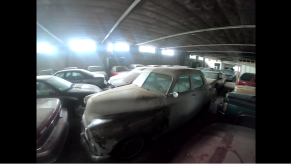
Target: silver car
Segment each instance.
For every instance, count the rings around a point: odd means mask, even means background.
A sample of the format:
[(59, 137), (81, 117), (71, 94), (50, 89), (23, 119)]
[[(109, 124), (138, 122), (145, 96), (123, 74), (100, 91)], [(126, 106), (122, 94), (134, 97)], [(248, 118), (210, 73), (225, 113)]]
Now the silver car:
[(90, 156), (91, 160), (100, 162), (105, 160), (112, 155), (124, 159), (130, 158), (135, 156), (141, 151), (144, 146), (144, 138), (148, 137), (152, 139), (156, 139), (176, 129), (188, 121), (200, 112), (207, 111), (211, 102), (216, 96), (216, 90), (208, 85), (203, 73), (199, 70), (188, 68), (174, 68), (152, 67), (146, 69), (134, 80), (132, 84), (105, 91), (85, 97), (83, 102), (87, 105), (82, 118), (83, 131), (81, 134), (81, 142), (87, 152)]

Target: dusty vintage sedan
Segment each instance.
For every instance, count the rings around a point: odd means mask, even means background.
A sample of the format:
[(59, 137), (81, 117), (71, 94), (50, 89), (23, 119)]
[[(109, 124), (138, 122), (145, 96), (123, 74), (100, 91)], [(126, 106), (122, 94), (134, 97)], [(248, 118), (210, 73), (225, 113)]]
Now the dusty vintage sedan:
[(59, 99), (55, 98), (39, 98), (36, 103), (37, 107), (37, 118), (36, 116), (37, 121), (36, 134), (37, 137), (36, 144), (37, 142), (36, 151), (37, 162), (42, 162), (49, 163), (53, 162), (57, 159), (61, 152), (67, 137), (68, 131), (68, 114), (67, 109), (63, 107)]
[(112, 155), (125, 159), (136, 156), (142, 149), (144, 145), (144, 138), (148, 137), (152, 139), (156, 139), (176, 129), (180, 126), (188, 121), (200, 112), (207, 111), (212, 100), (214, 100), (216, 95), (216, 90), (207, 84), (204, 74), (201, 71), (189, 68), (157, 68), (153, 67), (146, 69), (134, 80), (132, 84), (120, 87), (85, 97), (84, 102), (87, 105), (82, 118), (83, 131), (81, 134), (81, 141), (85, 149), (93, 161), (101, 161)]
[(225, 75), (223, 73), (211, 71), (206, 71), (208, 72), (203, 72), (209, 85), (210, 85), (214, 88), (218, 89), (224, 87), (224, 85), (226, 81)]

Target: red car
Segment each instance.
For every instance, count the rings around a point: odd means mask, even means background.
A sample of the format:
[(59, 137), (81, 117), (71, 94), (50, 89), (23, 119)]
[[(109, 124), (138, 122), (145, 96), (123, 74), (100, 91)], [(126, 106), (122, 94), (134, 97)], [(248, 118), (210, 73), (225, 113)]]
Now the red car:
[(68, 114), (67, 109), (62, 107), (60, 100), (56, 98), (38, 98), (37, 101), (37, 141), (36, 152), (37, 162), (50, 163), (56, 161), (63, 147), (67, 137), (68, 131)]
[(243, 73), (239, 79), (238, 81), (238, 85), (243, 85), (256, 87), (256, 75), (253, 73)]
[(127, 67), (123, 66), (113, 66), (110, 72), (111, 76), (113, 76), (124, 73), (128, 73), (130, 71)]

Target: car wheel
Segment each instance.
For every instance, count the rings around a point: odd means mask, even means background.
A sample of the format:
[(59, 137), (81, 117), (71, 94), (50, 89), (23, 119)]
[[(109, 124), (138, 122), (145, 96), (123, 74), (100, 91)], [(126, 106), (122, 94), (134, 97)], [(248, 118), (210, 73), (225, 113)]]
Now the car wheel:
[(83, 114), (85, 109), (85, 105), (76, 105), (74, 109), (76, 115), (80, 117), (82, 117)]
[(119, 158), (123, 159), (127, 159), (131, 158), (135, 156), (139, 153), (140, 153), (144, 146), (144, 139), (140, 136), (134, 136), (136, 137), (131, 137), (124, 140), (119, 143), (118, 144), (116, 148), (115, 155), (116, 156)]

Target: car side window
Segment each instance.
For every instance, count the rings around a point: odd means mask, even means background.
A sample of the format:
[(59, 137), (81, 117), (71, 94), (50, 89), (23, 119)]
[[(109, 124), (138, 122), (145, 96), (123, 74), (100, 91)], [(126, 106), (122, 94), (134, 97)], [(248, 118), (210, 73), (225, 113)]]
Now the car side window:
[(49, 95), (50, 92), (55, 91), (49, 87), (49, 86), (42, 82), (36, 82), (37, 88), (37, 95), (46, 95), (44, 96)]
[(85, 79), (84, 78), (84, 77), (81, 73), (77, 72), (72, 72), (71, 80)]
[(203, 81), (200, 75), (193, 75), (192, 77), (194, 89), (198, 88), (204, 85)]
[(221, 73), (219, 73), (219, 78), (223, 78)]
[(177, 92), (180, 93), (185, 92), (190, 90), (190, 77), (188, 76), (182, 76), (181, 78), (180, 76), (176, 83), (174, 87), (173, 92)]
[(64, 79), (71, 80), (72, 80), (72, 72), (67, 72), (66, 74), (66, 78)]
[(57, 73), (55, 76), (62, 78), (64, 78), (64, 72), (60, 72), (62, 73)]

